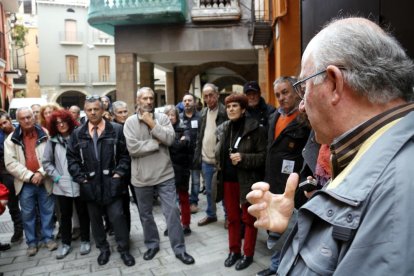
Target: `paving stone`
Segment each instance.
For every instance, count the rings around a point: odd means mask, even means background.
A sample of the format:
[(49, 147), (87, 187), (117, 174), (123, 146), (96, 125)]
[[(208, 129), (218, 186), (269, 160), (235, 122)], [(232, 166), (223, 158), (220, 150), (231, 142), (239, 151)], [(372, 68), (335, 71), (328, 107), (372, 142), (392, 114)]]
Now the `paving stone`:
[[(142, 228), (136, 206), (132, 203), (131, 208), (132, 222), (130, 252), (136, 259), (136, 266), (126, 267), (120, 258), (114, 236), (109, 236), (108, 240), (112, 253), (109, 263), (103, 266), (96, 264), (99, 253), (92, 238), (91, 244), (92, 250), (89, 255), (79, 255), (80, 240), (72, 242), (73, 251), (63, 260), (56, 260), (57, 251), (49, 252), (46, 248), (41, 249), (35, 257), (26, 257), (27, 246), (24, 242), (13, 246), (10, 250), (0, 253), (0, 270), (5, 276), (38, 275), (56, 275), (60, 276), (77, 275), (135, 275), (146, 276), (175, 275), (179, 276), (184, 275), (193, 276), (238, 275), (236, 276), (252, 275), (265, 268), (270, 264), (270, 257), (273, 251), (266, 248), (267, 232), (259, 229), (254, 262), (248, 269), (241, 271), (237, 271), (233, 268), (224, 268), (224, 261), (228, 254), (228, 231), (223, 227), (224, 219), (222, 204), (217, 205), (218, 222), (201, 227), (197, 227), (197, 222), (205, 216), (206, 199), (204, 195), (200, 195), (199, 207), (202, 211), (191, 215), (191, 223), (192, 235), (185, 237), (186, 251), (195, 258), (196, 263), (192, 265), (184, 265), (175, 256), (171, 248), (168, 237), (163, 236), (166, 225), (160, 206), (154, 206), (154, 216), (157, 224), (160, 237), (160, 250), (153, 260), (145, 261), (142, 256), (147, 249), (144, 244)], [(13, 229), (10, 216), (7, 212), (0, 217), (0, 242), (8, 242), (13, 233)]]

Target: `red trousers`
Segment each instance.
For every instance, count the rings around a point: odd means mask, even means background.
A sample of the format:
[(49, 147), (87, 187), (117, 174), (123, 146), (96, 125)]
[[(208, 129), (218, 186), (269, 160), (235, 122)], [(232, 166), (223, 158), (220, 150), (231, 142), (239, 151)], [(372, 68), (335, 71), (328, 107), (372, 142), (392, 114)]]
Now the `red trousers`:
[(235, 182), (224, 182), (224, 201), (227, 213), (227, 218), (229, 223), (228, 227), (229, 243), (229, 248), (230, 252), (235, 253), (241, 253), (241, 222), (242, 220), (245, 226), (243, 250), (245, 256), (252, 257), (254, 253), (257, 235), (257, 228), (254, 227), (255, 218), (249, 214), (247, 210), (249, 203), (245, 203), (240, 206), (240, 187), (239, 183)]
[(177, 190), (178, 198), (179, 196), (179, 201), (181, 212), (181, 222), (184, 227), (189, 227), (190, 223), (191, 215), (190, 211), (190, 207), (189, 196), (188, 191), (183, 191)]

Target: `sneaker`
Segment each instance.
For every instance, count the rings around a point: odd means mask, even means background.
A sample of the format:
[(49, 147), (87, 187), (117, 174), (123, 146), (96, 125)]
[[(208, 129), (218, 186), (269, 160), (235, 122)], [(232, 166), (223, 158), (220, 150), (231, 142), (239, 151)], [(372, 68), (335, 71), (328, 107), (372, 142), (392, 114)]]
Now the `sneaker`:
[(37, 247), (33, 246), (29, 246), (27, 250), (27, 256), (32, 257), (30, 256), (34, 256), (36, 255), (38, 250)]
[(46, 244), (46, 246), (49, 251), (53, 251), (57, 249), (58, 248), (58, 244), (53, 240), (49, 240)]
[(58, 253), (56, 256), (56, 259), (62, 259), (68, 255), (71, 251), (72, 250), (71, 246), (66, 244), (61, 244), (63, 245), (59, 248)]
[(197, 205), (195, 204), (191, 204), (190, 206), (190, 210), (191, 214), (194, 214), (198, 212), (199, 210)]
[(91, 250), (90, 242), (88, 242), (82, 241), (81, 243), (80, 250), (80, 254), (83, 255), (89, 254)]
[(72, 237), (71, 237), (73, 241), (78, 239), (80, 237), (81, 233), (80, 228), (73, 228), (72, 233)]
[(15, 230), (15, 231), (12, 237), (11, 238), (10, 242), (13, 243), (18, 243), (22, 242), (23, 238), (23, 231), (21, 230)]
[(184, 236), (188, 236), (191, 235), (192, 232), (189, 226), (185, 226), (187, 227), (183, 227), (183, 230)]

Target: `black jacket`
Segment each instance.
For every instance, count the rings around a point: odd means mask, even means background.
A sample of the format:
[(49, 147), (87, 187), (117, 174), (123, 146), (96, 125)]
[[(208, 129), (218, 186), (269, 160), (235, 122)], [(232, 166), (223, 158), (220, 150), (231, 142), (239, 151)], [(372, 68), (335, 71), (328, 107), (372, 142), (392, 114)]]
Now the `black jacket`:
[[(189, 132), (190, 138), (190, 143), (189, 145), (191, 153), (191, 158), (190, 160), (191, 164), (194, 157), (194, 153), (196, 146), (197, 138), (201, 120), (200, 113), (201, 112), (194, 111), (193, 115), (190, 118), (186, 116), (184, 112), (180, 113), (179, 116), (180, 119), (184, 125), (185, 126), (185, 130)], [(190, 168), (193, 169), (193, 165), (191, 165)]]
[(264, 126), (267, 131), (268, 127), (268, 123), (270, 116), (277, 110), (272, 105), (266, 104), (265, 100), (261, 96), (259, 102), (257, 106), (253, 108), (251, 107), (247, 107), (247, 117), (250, 117), (258, 121), (260, 125)]
[[(199, 127), (197, 139), (193, 162), (193, 168), (196, 169), (201, 169), (202, 155), (202, 143), (206, 126), (208, 107), (205, 107), (201, 112), (200, 125)], [(216, 125), (217, 127), (221, 124), (228, 119), (225, 106), (219, 102), (218, 105), (218, 112), (216, 120)]]
[[(70, 138), (67, 151), (68, 165), (69, 172), (75, 181), (80, 184), (80, 190), (81, 198), (87, 201), (94, 201), (103, 204), (108, 204), (115, 198), (127, 192), (126, 186), (122, 178), (127, 172), (130, 166), (130, 158), (126, 146), (122, 125), (106, 121), (104, 130), (98, 140), (98, 147), (100, 154), (100, 161), (96, 159), (92, 137), (90, 136), (87, 122), (73, 131)], [(120, 174), (121, 178), (113, 178), (114, 173)]]
[[(255, 182), (262, 181), (263, 177), (266, 152), (266, 131), (264, 127), (259, 125), (259, 123), (255, 120), (249, 117), (245, 118), (243, 130), (237, 150), (241, 155), (242, 161), (237, 164), (236, 166), (238, 182), (240, 186), (240, 203), (242, 204), (246, 202), (246, 194), (251, 191), (251, 187)], [(228, 140), (225, 137), (227, 136), (230, 129), (230, 119), (218, 127), (218, 141), (216, 148), (216, 160), (218, 163), (218, 167), (217, 196), (216, 201), (222, 200), (223, 195), (223, 165), (226, 161), (225, 158), (229, 158), (229, 145), (223, 142)]]
[[(190, 138), (190, 134), (182, 122), (179, 122), (173, 125), (175, 132), (175, 139), (173, 144), (169, 148), (170, 155), (174, 170), (176, 189), (181, 190), (187, 191), (189, 187), (190, 167), (192, 160), (193, 155), (190, 146), (191, 142)], [(183, 140), (182, 137), (186, 137)]]
[(280, 116), (280, 112), (276, 112), (271, 115), (269, 122), (268, 139), (265, 173), (265, 182), (270, 183), (270, 192), (280, 194), (284, 193), (286, 182), (290, 174), (281, 172), (285, 169), (281, 166), (293, 161), (294, 165), (293, 172), (300, 173), (303, 163), (302, 151), (307, 141), (310, 132), (309, 128), (305, 122), (299, 122), (297, 118), (290, 123), (279, 135), (275, 141), (274, 139), (275, 125)]

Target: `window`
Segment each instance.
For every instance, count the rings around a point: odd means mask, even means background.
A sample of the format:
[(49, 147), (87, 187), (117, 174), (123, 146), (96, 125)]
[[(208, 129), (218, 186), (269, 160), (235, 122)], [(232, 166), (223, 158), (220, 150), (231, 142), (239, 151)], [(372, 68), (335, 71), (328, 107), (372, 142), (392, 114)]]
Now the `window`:
[(77, 41), (77, 23), (75, 20), (71, 20), (67, 19), (69, 20), (65, 20), (65, 41), (70, 41), (74, 42)]
[(32, 14), (32, 4), (31, 2), (33, 1), (29, 0), (24, 0), (23, 3), (23, 10), (24, 14)]
[(72, 82), (77, 82), (79, 78), (78, 69), (78, 56), (68, 55), (66, 57), (66, 73), (67, 81)]
[(110, 67), (110, 57), (108, 56), (99, 56), (99, 81), (102, 82), (107, 82), (109, 81)]

